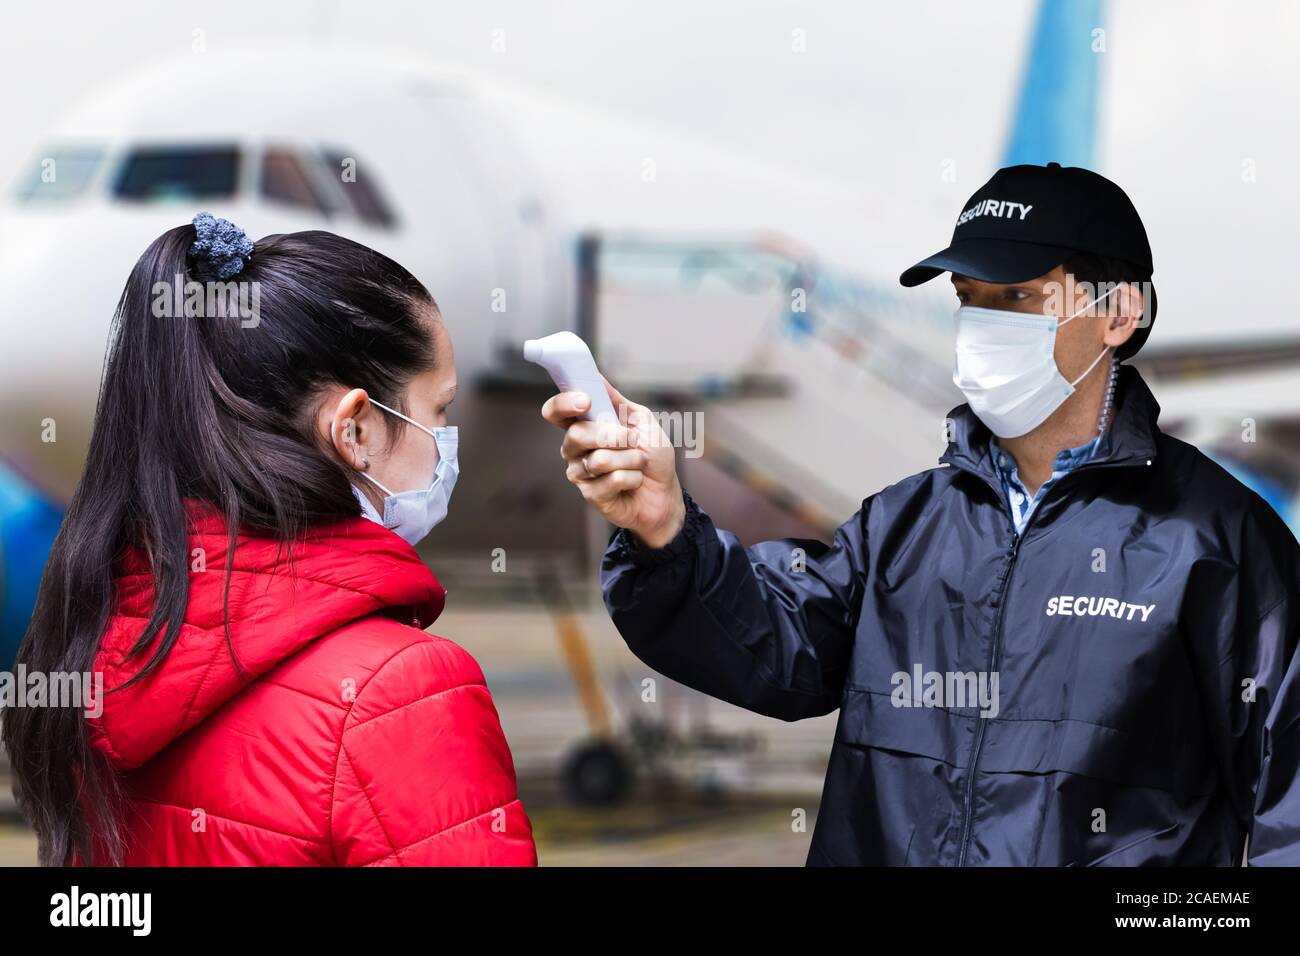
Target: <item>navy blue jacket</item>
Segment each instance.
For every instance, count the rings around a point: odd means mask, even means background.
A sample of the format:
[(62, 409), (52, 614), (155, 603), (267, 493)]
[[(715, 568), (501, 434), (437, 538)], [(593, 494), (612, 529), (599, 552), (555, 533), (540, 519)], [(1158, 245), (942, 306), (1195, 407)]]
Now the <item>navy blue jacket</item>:
[(1158, 431), (1158, 405), (1135, 369), (1123, 366), (1108, 450), (1065, 476), (1046, 494), (1021, 535), (1016, 535), (988, 450), (989, 432), (965, 405), (952, 412), (954, 439), (936, 467), (875, 493), (827, 543), (790, 539), (744, 547), (687, 497), (686, 526), (664, 549), (646, 549), (624, 530), (613, 535), (601, 572), (606, 605), (631, 650), (646, 664), (681, 683), (761, 714), (792, 720), (840, 711), (808, 862), (812, 865), (1240, 865), (1247, 846), (1251, 864), (1300, 864), (1300, 545), (1269, 505), (1193, 447)]

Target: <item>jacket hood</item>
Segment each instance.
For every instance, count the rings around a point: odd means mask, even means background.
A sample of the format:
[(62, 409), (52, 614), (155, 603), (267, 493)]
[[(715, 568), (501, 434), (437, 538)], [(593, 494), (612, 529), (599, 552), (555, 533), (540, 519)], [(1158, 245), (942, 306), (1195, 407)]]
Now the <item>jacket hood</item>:
[(236, 543), (229, 595), (230, 646), (226, 639), (223, 610), (227, 559), (227, 534), (223, 515), (210, 504), (187, 501), (191, 555), (190, 592), (184, 623), (172, 650), (146, 677), (123, 688), (151, 656), (152, 645), (128, 660), (127, 655), (144, 630), (153, 607), (153, 581), (147, 557), (139, 548), (130, 549), (119, 562), (115, 578), (116, 600), (96, 657), (95, 670), (104, 673), (103, 712), (89, 720), (90, 741), (119, 771), (138, 767), (201, 722), (251, 682), (311, 642), (357, 619), (380, 613), (424, 629), (443, 609), (446, 592), (409, 544), (389, 530), (359, 515), (311, 528), (289, 548), (271, 537), (241, 534)]

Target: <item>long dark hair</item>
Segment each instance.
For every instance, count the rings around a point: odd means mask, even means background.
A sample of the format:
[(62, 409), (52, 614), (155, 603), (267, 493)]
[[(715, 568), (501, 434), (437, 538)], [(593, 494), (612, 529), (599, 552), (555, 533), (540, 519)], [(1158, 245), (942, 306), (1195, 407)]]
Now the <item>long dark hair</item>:
[[(422, 284), (395, 261), (349, 240), (321, 230), (270, 236), (258, 242), (235, 282), (255, 284), (256, 316), (238, 310), (233, 297), (195, 317), (160, 317), (177, 282), (218, 282), (209, 259), (190, 255), (197, 229), (189, 225), (168, 230), (151, 244), (133, 268), (116, 310), (86, 465), (48, 559), (18, 662), (30, 672), (89, 673), (114, 602), (114, 561), (127, 546), (142, 548), (151, 562), (155, 601), (152, 617), (129, 655), (144, 662), (133, 681), (161, 665), (178, 638), (187, 607), (190, 558), (184, 498), (200, 499), (223, 511), (228, 529), (227, 597), (237, 532), (247, 528), (273, 535), (291, 550), (294, 538), (315, 522), (361, 513), (346, 471), (315, 436), (313, 396), (330, 384), (361, 387), (383, 403), (403, 409), (402, 394), (412, 376), (435, 365), (430, 324), (437, 320), (437, 306)], [(37, 832), (43, 866), (82, 861), (120, 863), (124, 855), (121, 793), (116, 774), (89, 744), (83, 710), (54, 706), (10, 709), (3, 728), (20, 807)]]

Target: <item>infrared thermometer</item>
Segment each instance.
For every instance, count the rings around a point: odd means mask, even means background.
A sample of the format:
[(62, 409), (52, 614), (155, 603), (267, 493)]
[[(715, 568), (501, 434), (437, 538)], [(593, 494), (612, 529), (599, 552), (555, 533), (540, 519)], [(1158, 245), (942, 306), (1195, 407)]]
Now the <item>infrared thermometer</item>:
[(588, 346), (580, 337), (569, 331), (561, 331), (539, 339), (526, 340), (523, 349), (524, 359), (539, 365), (547, 371), (560, 391), (581, 391), (589, 397), (591, 406), (582, 419), (618, 423), (618, 419)]

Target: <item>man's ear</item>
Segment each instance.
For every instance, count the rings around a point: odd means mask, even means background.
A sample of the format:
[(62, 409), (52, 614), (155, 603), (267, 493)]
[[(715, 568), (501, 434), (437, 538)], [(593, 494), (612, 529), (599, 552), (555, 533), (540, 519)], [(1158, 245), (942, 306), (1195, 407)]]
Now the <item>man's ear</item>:
[(327, 399), (322, 408), (322, 415), (332, 448), (339, 459), (352, 468), (363, 471), (369, 466), (368, 451), (373, 425), (372, 412), (367, 392), (363, 389), (355, 388), (344, 393), (332, 407)]
[(1142, 293), (1138, 285), (1131, 283), (1126, 283), (1117, 287), (1112, 299), (1114, 304), (1106, 310), (1107, 322), (1103, 340), (1107, 346), (1116, 349), (1130, 339), (1143, 315), (1144, 302)]

